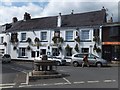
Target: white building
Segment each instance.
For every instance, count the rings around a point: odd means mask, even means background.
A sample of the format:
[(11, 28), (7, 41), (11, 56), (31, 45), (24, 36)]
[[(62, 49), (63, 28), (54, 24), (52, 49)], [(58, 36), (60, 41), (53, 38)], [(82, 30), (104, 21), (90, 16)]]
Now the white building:
[[(26, 13), (24, 15), (24, 20), (19, 21), (18, 22), (16, 18), (13, 19), (12, 27), (11, 28), (6, 30), (5, 39), (5, 40), (7, 43), (7, 45), (2, 47), (0, 46), (1, 49), (6, 48), (4, 52), (5, 53), (7, 53), (11, 55), (12, 59), (17, 59), (32, 60), (36, 57), (39, 57), (40, 53), (55, 56), (70, 56), (75, 53), (92, 53), (101, 56), (101, 53), (96, 52), (95, 49), (97, 48), (101, 48), (101, 43), (100, 45), (101, 39), (101, 24), (102, 26), (105, 22), (106, 24), (106, 14), (105, 9), (100, 10), (91, 12), (81, 13), (65, 15), (61, 15), (61, 13), (57, 16), (47, 17), (41, 18), (37, 18), (31, 19), (31, 18), (30, 14)], [(2, 33), (0, 36), (0, 37), (2, 41)], [(4, 41), (0, 42), (3, 43), (3, 42)], [(96, 38), (93, 37), (98, 37)], [(97, 42), (96, 40), (97, 38)]]

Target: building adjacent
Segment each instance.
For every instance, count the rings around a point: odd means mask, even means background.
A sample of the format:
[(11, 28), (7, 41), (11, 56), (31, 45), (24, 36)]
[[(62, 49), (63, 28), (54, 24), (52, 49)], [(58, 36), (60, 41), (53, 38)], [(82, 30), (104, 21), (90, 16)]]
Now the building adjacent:
[(113, 60), (120, 60), (120, 23), (109, 23), (107, 24), (102, 26), (102, 57), (110, 61)]

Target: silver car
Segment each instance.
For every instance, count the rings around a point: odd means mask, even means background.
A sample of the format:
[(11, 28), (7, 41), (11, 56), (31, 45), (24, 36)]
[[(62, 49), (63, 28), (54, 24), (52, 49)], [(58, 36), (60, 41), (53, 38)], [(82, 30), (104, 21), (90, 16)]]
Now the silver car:
[(1, 55), (0, 53), (0, 61), (3, 63), (10, 63), (11, 61), (11, 56), (8, 54)]
[[(92, 54), (88, 54), (88, 59), (89, 65), (100, 67), (103, 66), (107, 66), (107, 60), (105, 60), (101, 58), (99, 58), (99, 57)], [(80, 53), (72, 55), (72, 59), (71, 64), (75, 67), (80, 66), (78, 65), (82, 65), (83, 61), (83, 58), (85, 54), (81, 54)]]

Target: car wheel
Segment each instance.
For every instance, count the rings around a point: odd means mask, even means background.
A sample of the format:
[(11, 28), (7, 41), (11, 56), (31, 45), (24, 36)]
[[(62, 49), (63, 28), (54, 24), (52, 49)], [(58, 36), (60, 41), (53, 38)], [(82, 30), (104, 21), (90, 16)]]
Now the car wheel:
[(98, 67), (102, 67), (102, 63), (98, 62), (100, 63), (96, 63), (97, 68)]
[(58, 66), (60, 66), (61, 65), (59, 61), (57, 61), (56, 64)]
[(73, 66), (76, 67), (80, 64), (77, 62), (73, 62)]

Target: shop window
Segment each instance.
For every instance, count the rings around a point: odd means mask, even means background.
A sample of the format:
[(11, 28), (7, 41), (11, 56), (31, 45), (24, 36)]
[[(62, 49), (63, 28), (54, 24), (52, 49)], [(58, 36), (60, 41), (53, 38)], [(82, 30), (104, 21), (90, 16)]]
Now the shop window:
[(58, 48), (52, 48), (52, 55), (55, 56), (59, 56), (60, 53)]
[(66, 50), (66, 56), (72, 56), (72, 48), (68, 48), (70, 49)]
[(23, 57), (27, 56), (27, 53), (26, 48), (19, 48), (19, 57)]
[(31, 53), (31, 57), (35, 57), (35, 51), (32, 51)]
[(89, 48), (82, 48), (82, 53), (89, 53)]

